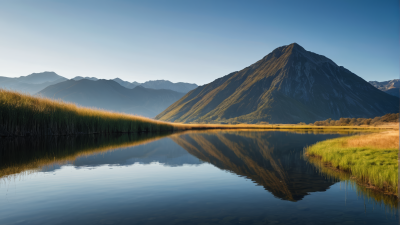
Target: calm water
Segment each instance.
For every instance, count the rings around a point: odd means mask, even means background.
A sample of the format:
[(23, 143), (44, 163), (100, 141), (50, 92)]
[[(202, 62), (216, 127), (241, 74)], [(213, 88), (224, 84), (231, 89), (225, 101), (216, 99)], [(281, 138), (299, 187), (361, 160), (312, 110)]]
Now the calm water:
[(303, 157), (303, 148), (319, 141), (340, 136), (342, 134), (330, 134), (294, 133), (278, 131), (216, 131), (214, 132), (200, 132), (166, 135), (160, 137), (120, 135), (110, 136), (83, 136), (62, 138), (1, 140), (0, 159), (0, 224), (220, 224), (398, 224), (397, 201), (387, 196), (373, 192), (349, 182), (344, 175), (327, 174)]

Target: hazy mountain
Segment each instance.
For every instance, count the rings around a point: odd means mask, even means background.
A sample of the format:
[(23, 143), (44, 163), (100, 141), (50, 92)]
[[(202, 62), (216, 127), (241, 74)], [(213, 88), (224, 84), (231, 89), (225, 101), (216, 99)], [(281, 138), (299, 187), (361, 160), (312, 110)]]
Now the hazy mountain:
[(400, 88), (393, 88), (386, 90), (385, 93), (398, 97), (400, 97)]
[(400, 88), (400, 79), (395, 79), (391, 80), (382, 82), (374, 81), (369, 81), (369, 83), (380, 90), (385, 92), (386, 91), (393, 88)]
[(329, 118), (336, 119), (343, 117), (374, 117), (399, 111), (399, 99), (378, 90), (358, 76), (324, 56), (307, 51), (298, 44), (294, 43), (289, 45), (278, 48), (257, 62), (240, 71), (231, 73), (208, 84), (199, 87), (191, 91), (156, 117), (156, 119), (179, 122), (247, 122), (254, 123), (260, 121), (266, 121), (274, 123), (285, 123), (312, 122)]
[(25, 93), (34, 94), (48, 86), (54, 84), (68, 80), (61, 76), (60, 76), (53, 72), (44, 72), (42, 73), (33, 73), (27, 76), (23, 76), (15, 78), (5, 77), (0, 77), (0, 88), (17, 91)]
[(71, 79), (78, 81), (79, 80), (80, 80), (84, 79), (96, 81), (99, 79), (95, 77), (87, 77), (77, 76)]
[(176, 83), (173, 83), (167, 80), (156, 80), (152, 81), (148, 81), (140, 85), (144, 86), (143, 87), (155, 89), (166, 89), (173, 90), (179, 92), (186, 93), (198, 87), (196, 84), (180, 82)]
[(158, 90), (145, 88), (141, 86), (138, 86), (132, 89), (125, 88), (116, 82), (111, 80), (98, 80), (96, 81), (83, 79), (78, 81), (72, 80), (68, 80), (48, 87), (38, 93), (38, 95), (56, 99), (61, 99), (65, 101), (75, 103), (82, 106), (91, 107), (144, 116), (149, 117), (154, 117), (174, 102), (180, 98), (185, 94), (169, 90)]
[(131, 89), (142, 84), (139, 83), (137, 82), (131, 82), (133, 83), (126, 81), (124, 81), (119, 78), (116, 78), (112, 80), (120, 84), (121, 86)]
[(140, 85), (146, 88), (157, 89), (165, 89), (172, 90), (177, 92), (186, 93), (198, 87), (196, 84), (180, 82), (176, 83), (166, 80), (159, 80), (147, 81), (143, 83), (134, 82), (130, 83), (131, 82), (124, 81), (119, 78), (115, 78), (114, 81), (127, 88), (133, 88)]

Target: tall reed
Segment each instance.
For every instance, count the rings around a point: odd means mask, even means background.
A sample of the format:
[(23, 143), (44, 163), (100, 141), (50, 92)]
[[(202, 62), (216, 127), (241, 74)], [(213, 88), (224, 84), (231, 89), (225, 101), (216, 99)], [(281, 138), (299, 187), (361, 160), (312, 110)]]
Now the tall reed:
[(0, 89), (0, 135), (4, 136), (13, 135), (19, 136), (38, 135), (58, 135), (79, 134), (102, 133), (127, 132), (153, 132), (172, 131), (175, 129), (172, 124), (149, 119), (147, 118), (120, 113), (116, 113), (107, 111), (81, 107), (66, 102), (47, 99)]

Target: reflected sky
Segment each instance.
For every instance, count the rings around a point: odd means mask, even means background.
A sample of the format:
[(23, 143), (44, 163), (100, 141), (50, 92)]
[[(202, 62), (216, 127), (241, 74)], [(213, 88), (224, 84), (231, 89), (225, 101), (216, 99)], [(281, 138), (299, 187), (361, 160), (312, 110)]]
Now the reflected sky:
[[(304, 146), (329, 138), (340, 136), (336, 134), (302, 134), (275, 131), (261, 132), (219, 132), (195, 132), (170, 135), (166, 137), (128, 137), (120, 136), (109, 138), (90, 137), (74, 141), (75, 151), (70, 151), (67, 142), (62, 140), (64, 146), (60, 147), (62, 154), (58, 154), (54, 142), (49, 142), (52, 147), (44, 147), (43, 143), (38, 145), (49, 153), (52, 148), (54, 162), (49, 162), (50, 156), (40, 164), (40, 155), (43, 160), (44, 153), (36, 154), (34, 161), (25, 158), (25, 162), (38, 165), (39, 169), (34, 170), (30, 167), (25, 172), (5, 175), (0, 179), (0, 224), (311, 224), (335, 224), (347, 222), (349, 224), (397, 224), (398, 214), (384, 204), (380, 206), (372, 199), (368, 199), (349, 183), (330, 179), (322, 174), (310, 163), (301, 157)], [(18, 149), (10, 149), (6, 152), (2, 151), (2, 165), (22, 165), (10, 160), (17, 158), (15, 154)], [(25, 144), (10, 144), (7, 146), (29, 146)], [(116, 147), (105, 151), (107, 144)], [(116, 144), (115, 139), (122, 140)], [(2, 167), (2, 172), (8, 168)], [(5, 158), (10, 159), (6, 164)]]

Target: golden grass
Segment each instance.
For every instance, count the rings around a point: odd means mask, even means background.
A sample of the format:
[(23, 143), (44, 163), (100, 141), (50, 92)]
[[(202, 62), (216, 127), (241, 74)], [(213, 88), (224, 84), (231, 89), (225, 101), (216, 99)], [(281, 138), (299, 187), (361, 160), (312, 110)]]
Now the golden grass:
[(398, 131), (389, 131), (385, 132), (346, 137), (339, 138), (323, 141), (318, 143), (305, 149), (306, 156), (313, 156), (320, 157), (323, 162), (341, 170), (348, 171), (359, 181), (372, 187), (380, 189), (389, 194), (398, 195), (398, 162), (399, 140), (399, 135)]
[(288, 124), (270, 124), (266, 125), (256, 124), (239, 124), (235, 125), (227, 124), (191, 124), (173, 123), (165, 122), (128, 114), (112, 112), (103, 110), (84, 107), (79, 107), (75, 104), (64, 102), (60, 100), (53, 100), (46, 98), (38, 97), (0, 89), (0, 136), (18, 136), (41, 135), (59, 135), (82, 134), (105, 133), (114, 133), (123, 132), (127, 133), (140, 132), (150, 132), (154, 133), (167, 131), (188, 130), (223, 129), (282, 129), (313, 130), (350, 130), (348, 129), (365, 130), (398, 129), (398, 127), (392, 125), (388, 126), (323, 126)]
[(382, 149), (397, 148), (399, 147), (399, 131), (387, 131), (385, 132), (372, 134), (367, 136), (364, 135), (362, 136), (355, 137), (351, 139), (347, 140), (345, 148), (346, 147), (369, 147)]

